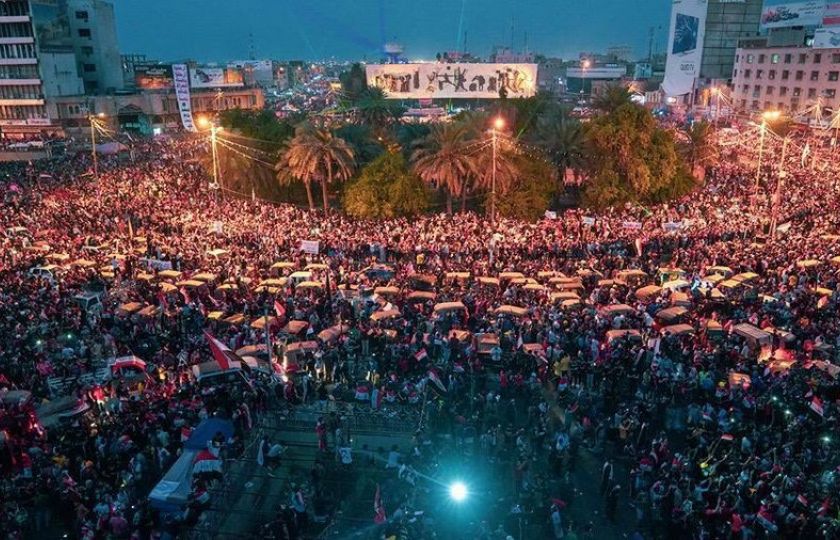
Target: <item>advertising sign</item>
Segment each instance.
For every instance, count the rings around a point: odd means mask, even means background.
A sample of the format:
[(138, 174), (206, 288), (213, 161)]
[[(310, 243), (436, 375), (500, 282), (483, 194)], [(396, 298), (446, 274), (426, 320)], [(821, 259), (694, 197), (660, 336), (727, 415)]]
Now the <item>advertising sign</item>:
[(389, 99), (425, 99), (478, 98), (493, 99), (505, 94), (508, 98), (529, 97), (534, 95), (537, 85), (537, 64), (521, 64), (424, 63), (420, 64), (388, 64), (366, 65), (367, 85), (381, 88)]
[(226, 68), (211, 68), (201, 67), (189, 69), (191, 85), (194, 88), (240, 87), (244, 85), (242, 73), (239, 69), (230, 67)]
[(191, 105), (190, 86), (187, 66), (184, 64), (174, 64), (172, 67), (173, 81), (175, 88), (179, 111), (184, 128), (188, 131), (196, 131), (192, 116)]
[(694, 82), (699, 75), (702, 58), (703, 43), (707, 10), (707, 0), (674, 0), (672, 7), (665, 75), (662, 87), (666, 95), (671, 96), (683, 95), (691, 92), (694, 87)]
[(149, 90), (171, 89), (173, 86), (172, 65), (147, 64), (134, 65), (135, 83), (138, 89)]
[(826, 5), (826, 0), (812, 0), (793, 2), (786, 0), (764, 0), (760, 23), (762, 29), (798, 26), (817, 26), (821, 24)]
[(824, 27), (832, 26), (836, 26), (840, 25), (840, 2), (829, 2), (826, 6), (823, 14), (822, 25)]
[(815, 30), (814, 38), (812, 47), (815, 49), (830, 48), (836, 48), (840, 47), (840, 26), (837, 27), (821, 28)]
[(31, 5), (31, 11), (36, 41), (40, 51), (47, 52), (60, 52), (73, 50), (73, 44), (70, 25), (67, 11), (66, 0), (32, 0)]

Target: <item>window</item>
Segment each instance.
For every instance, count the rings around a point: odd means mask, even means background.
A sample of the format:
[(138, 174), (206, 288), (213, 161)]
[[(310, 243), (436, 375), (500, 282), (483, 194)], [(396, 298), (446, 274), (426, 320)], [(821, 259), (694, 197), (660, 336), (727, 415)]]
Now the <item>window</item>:
[(749, 79), (751, 76), (751, 69), (747, 69), (745, 70), (744, 71), (744, 77), (745, 79)]
[(792, 55), (790, 54), (785, 54), (784, 57), (784, 63), (786, 64), (790, 64), (792, 60)]
[(738, 75), (738, 71), (737, 68), (733, 70), (733, 79), (736, 79)]
[(757, 69), (756, 72), (756, 79), (762, 79), (764, 70), (760, 69)]
[(788, 80), (789, 78), (789, 70), (783, 70), (782, 72), (781, 79), (784, 80)]
[(763, 64), (765, 61), (765, 54), (759, 54), (758, 59), (758, 63)]
[(799, 64), (803, 64), (806, 63), (807, 55), (803, 53), (801, 53), (800, 55), (799, 53), (798, 62)]
[(787, 87), (782, 86), (782, 87), (779, 88), (779, 96), (786, 96), (788, 91)]
[(840, 63), (840, 53), (833, 53), (832, 56), (832, 63)]
[(836, 71), (829, 71), (828, 74), (828, 81), (834, 82), (839, 80), (840, 72)]
[(91, 73), (96, 72), (96, 65), (94, 64), (90, 64), (86, 63), (84, 64), (83, 65), (83, 71), (86, 73)]
[(836, 89), (825, 89), (824, 92), (825, 97), (834, 99), (836, 95)]
[(761, 107), (759, 107), (759, 102), (758, 100), (754, 100), (753, 99), (751, 108), (757, 110)]
[(738, 54), (736, 54), (735, 59), (735, 63), (737, 64), (740, 60), (740, 55)]
[(759, 97), (760, 95), (761, 89), (761, 85), (755, 85), (753, 89), (752, 96), (755, 97)]
[(79, 28), (81, 29), (78, 29), (78, 33), (79, 37), (85, 37), (89, 38), (91, 37), (91, 33), (90, 29), (83, 28)]
[(769, 96), (773, 95), (773, 93), (774, 87), (770, 86), (769, 85), (766, 89), (765, 95)]
[(807, 97), (810, 98), (816, 98), (817, 93), (815, 88), (809, 88), (807, 93)]
[(800, 70), (797, 70), (795, 76), (795, 80), (799, 81), (803, 80), (804, 76), (804, 71)]
[(753, 62), (754, 56), (751, 54), (747, 54), (746, 59), (746, 63), (748, 64), (752, 64)]
[(793, 97), (799, 97), (801, 94), (801, 88), (798, 87), (794, 87), (792, 93)]
[(810, 78), (811, 81), (818, 81), (819, 79), (819, 71), (811, 71)]
[(821, 63), (821, 58), (822, 54), (820, 53), (815, 53), (813, 56), (813, 62), (814, 64), (818, 64)]
[(87, 21), (88, 19), (88, 12), (86, 11), (76, 11), (75, 14), (75, 18), (79, 20), (82, 20)]
[(768, 79), (773, 80), (775, 80), (776, 76), (776, 70), (769, 70), (768, 73)]
[(743, 84), (743, 89), (744, 93), (748, 93), (750, 89), (750, 85), (746, 84), (744, 86)]
[(780, 59), (780, 55), (778, 54), (772, 54), (771, 57), (771, 63), (774, 64), (778, 64)]

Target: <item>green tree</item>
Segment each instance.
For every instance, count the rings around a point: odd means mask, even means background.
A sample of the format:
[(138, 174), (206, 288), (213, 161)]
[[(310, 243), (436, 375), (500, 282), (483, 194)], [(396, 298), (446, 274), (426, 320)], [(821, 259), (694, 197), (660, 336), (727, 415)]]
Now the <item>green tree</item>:
[(632, 93), (625, 86), (618, 84), (610, 84), (605, 87), (604, 91), (594, 98), (592, 104), (595, 109), (605, 113), (611, 113), (628, 104), (632, 104)]
[(289, 183), (293, 178), (303, 182), (307, 190), (307, 198), (311, 209), (314, 209), (314, 201), (311, 191), (311, 183), (316, 182), (321, 184), (324, 212), (329, 214), (328, 186), (335, 180), (346, 181), (354, 174), (355, 166), (353, 150), (347, 142), (326, 129), (316, 127), (308, 123), (303, 123), (296, 128), (295, 135), (281, 152), (275, 168), (278, 180), (282, 183)]
[(348, 185), (343, 198), (344, 209), (350, 215), (368, 219), (412, 216), (424, 212), (428, 206), (428, 194), (422, 180), (410, 170), (403, 154), (396, 150), (386, 152), (362, 169), (358, 179)]
[[(498, 214), (505, 217), (515, 218), (533, 221), (542, 217), (556, 191), (556, 170), (551, 163), (540, 159), (535, 159), (525, 154), (516, 154), (511, 157), (512, 166), (518, 172), (511, 184), (507, 186), (497, 199), (496, 205)], [(485, 199), (485, 205), (489, 204), (489, 199)]]
[(659, 127), (650, 112), (633, 104), (625, 104), (612, 112), (593, 119), (588, 126), (585, 136), (586, 162), (589, 169), (589, 179), (584, 187), (583, 201), (586, 206), (602, 207), (630, 202), (648, 203), (665, 201), (686, 194), (694, 185), (688, 168), (677, 151), (675, 140), (671, 133)]
[(429, 135), (415, 142), (411, 159), (415, 173), (428, 184), (445, 191), (447, 198), (447, 212), (452, 214), (452, 197), (461, 196), (464, 201), (469, 192), (473, 181), (478, 175), (473, 134), (469, 126), (462, 122), (433, 125)]
[(377, 136), (373, 132), (369, 126), (356, 124), (345, 124), (335, 130), (335, 135), (346, 141), (353, 149), (357, 167), (361, 168), (380, 156), (384, 150), (384, 146)]
[(384, 135), (403, 113), (403, 108), (392, 101), (386, 98), (384, 91), (379, 88), (369, 87), (362, 92), (354, 104), (355, 114), (358, 122), (369, 127), (380, 136)]
[(339, 75), (339, 80), (341, 84), (342, 98), (350, 103), (355, 103), (361, 96), (363, 91), (367, 89), (367, 81), (365, 71), (361, 64), (355, 62), (349, 70), (344, 72)]
[(687, 129), (683, 133), (684, 137), (680, 147), (683, 155), (692, 172), (697, 165), (704, 166), (716, 157), (717, 153), (717, 148), (713, 141), (714, 133), (713, 128), (708, 122), (702, 121), (695, 122)]
[(557, 109), (549, 112), (538, 119), (534, 130), (528, 140), (542, 151), (545, 156), (555, 167), (561, 180), (565, 178), (567, 169), (578, 170), (583, 166), (584, 142), (584, 132), (581, 124), (577, 119), (570, 116), (567, 109)]

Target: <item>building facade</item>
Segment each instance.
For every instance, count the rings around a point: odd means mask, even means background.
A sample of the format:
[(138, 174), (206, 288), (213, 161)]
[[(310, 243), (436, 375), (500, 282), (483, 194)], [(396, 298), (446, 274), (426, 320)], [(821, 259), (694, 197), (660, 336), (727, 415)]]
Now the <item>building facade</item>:
[(840, 48), (814, 49), (802, 46), (798, 47), (744, 47), (737, 49), (732, 77), (732, 89), (733, 105), (737, 110), (754, 112), (772, 109), (795, 115), (818, 104), (825, 108), (834, 108), (840, 105)]
[(739, 39), (758, 35), (763, 0), (709, 0), (706, 16), (705, 32), (700, 73), (700, 78), (705, 80), (699, 86), (706, 84), (716, 84), (716, 81), (728, 81), (732, 74), (734, 61)]
[(71, 36), (79, 73), (84, 82), (85, 94), (110, 94), (124, 87), (122, 64), (117, 38), (114, 10), (112, 3), (104, 0), (66, 0), (66, 8), (71, 32)]

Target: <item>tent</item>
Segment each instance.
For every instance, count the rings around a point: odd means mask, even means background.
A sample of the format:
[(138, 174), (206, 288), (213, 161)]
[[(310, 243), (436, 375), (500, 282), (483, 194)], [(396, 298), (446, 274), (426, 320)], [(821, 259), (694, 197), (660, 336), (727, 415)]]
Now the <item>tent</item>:
[(208, 418), (199, 424), (192, 432), (189, 438), (184, 445), (186, 449), (199, 451), (206, 449), (209, 441), (215, 436), (217, 432), (221, 432), (226, 439), (231, 437), (234, 433), (234, 427), (231, 421), (217, 418)]
[(152, 507), (160, 511), (173, 513), (183, 511), (187, 504), (191, 489), (191, 480), (193, 463), (199, 451), (186, 449), (176, 461), (149, 494), (149, 500)]

